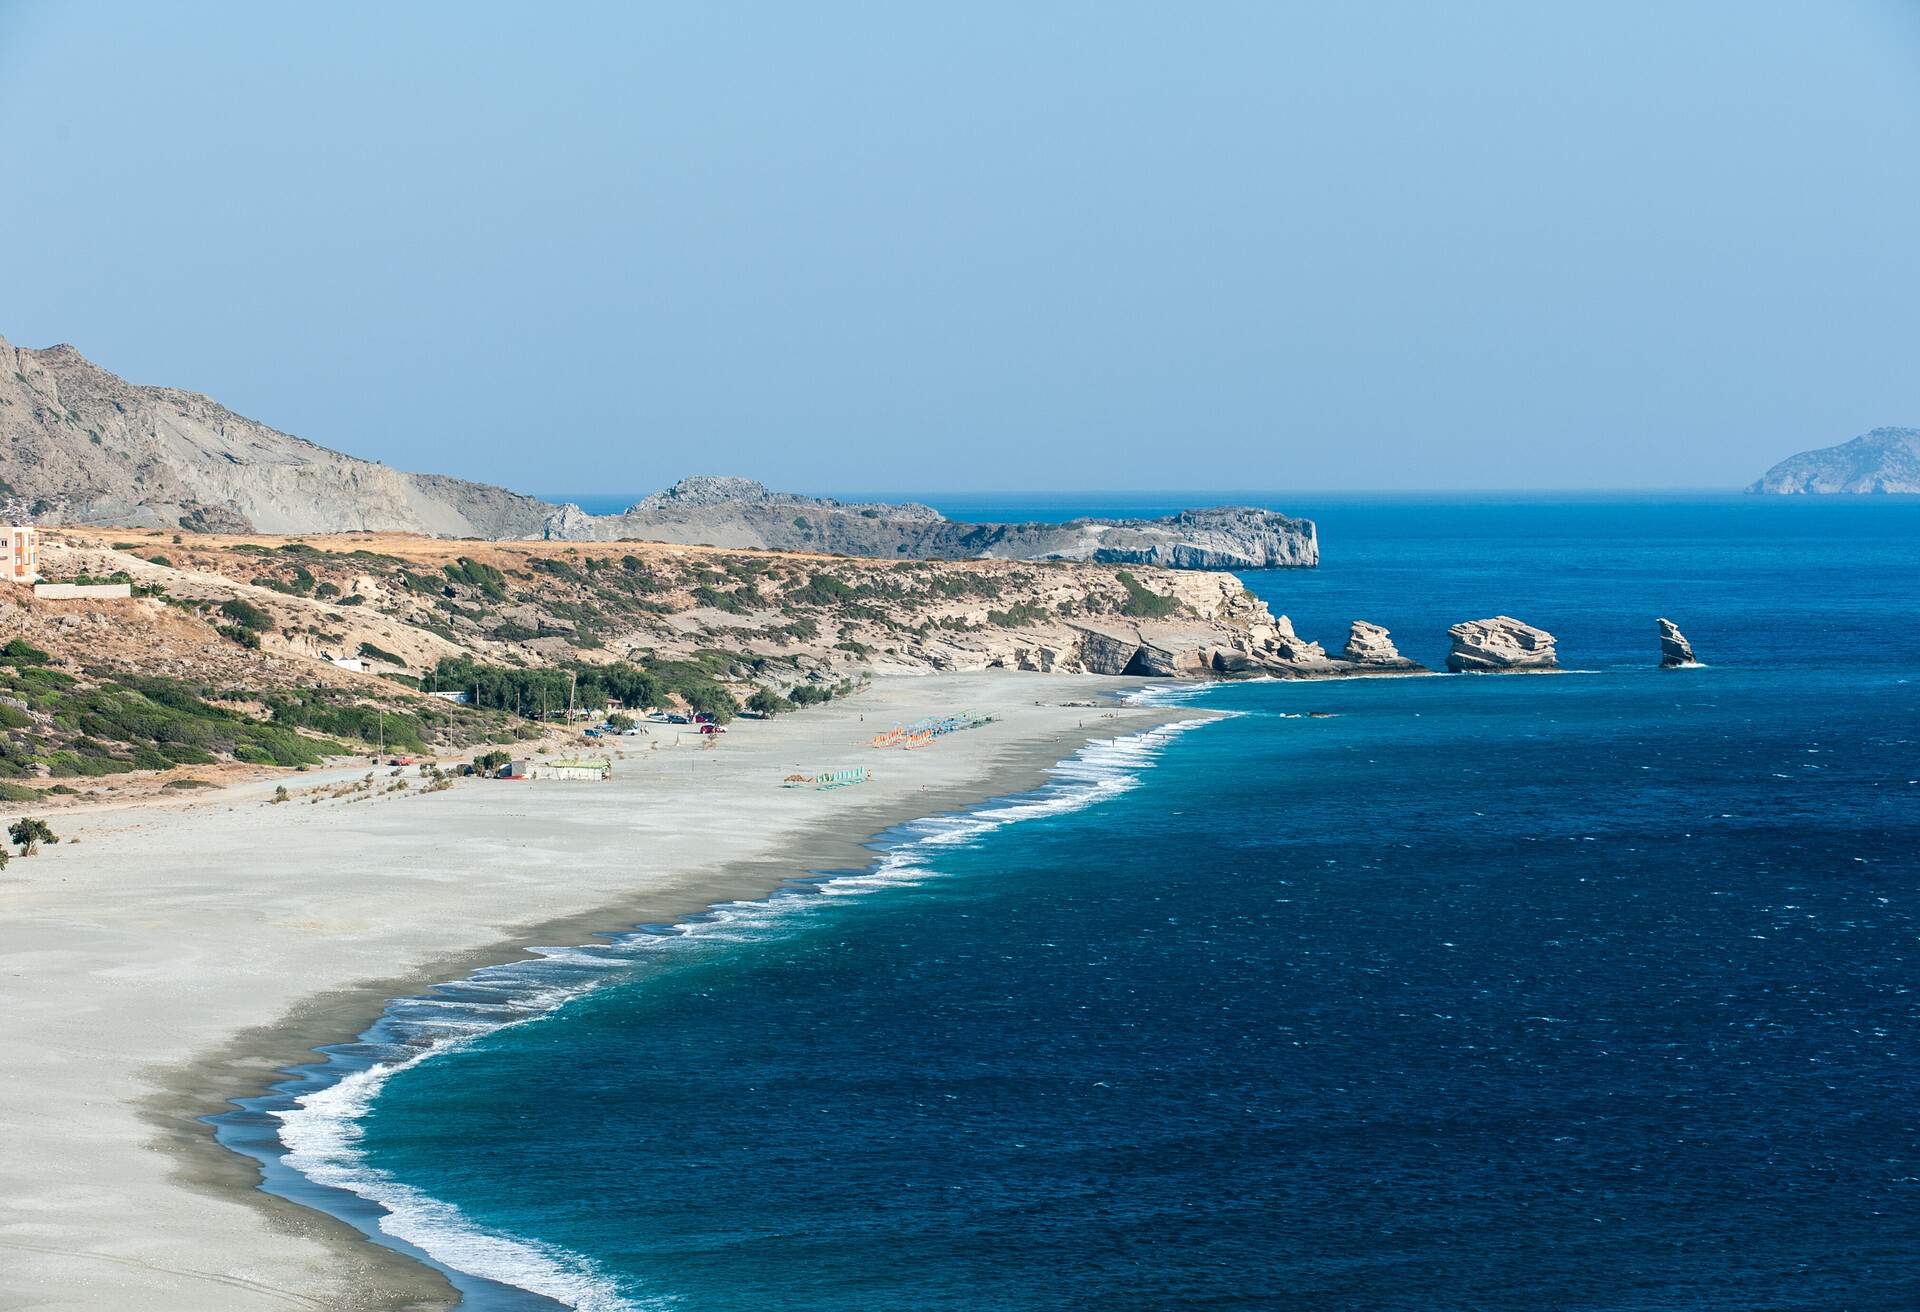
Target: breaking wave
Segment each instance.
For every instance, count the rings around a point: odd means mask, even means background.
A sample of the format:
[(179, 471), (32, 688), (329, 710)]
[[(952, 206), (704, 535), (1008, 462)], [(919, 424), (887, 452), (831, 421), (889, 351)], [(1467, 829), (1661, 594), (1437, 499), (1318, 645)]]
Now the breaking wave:
[[(1009, 825), (1083, 809), (1138, 788), (1144, 771), (1179, 736), (1220, 716), (1178, 721), (1089, 744), (1051, 769), (1051, 781), (1031, 793), (905, 824), (883, 836), (878, 859), (866, 869), (793, 882), (763, 899), (722, 903), (675, 925), (633, 929), (599, 945), (531, 948), (529, 958), (482, 969), (422, 995), (395, 999), (359, 1042), (329, 1051), (327, 1063), (305, 1068), (267, 1097), (242, 1103), (275, 1123), (281, 1164), (312, 1184), (343, 1192), (377, 1206), (377, 1231), (450, 1269), (533, 1294), (581, 1312), (633, 1312), (672, 1305), (671, 1297), (637, 1297), (581, 1255), (491, 1230), (372, 1164), (362, 1149), (362, 1121), (388, 1080), (404, 1069), (459, 1050), (485, 1035), (543, 1019), (568, 1002), (645, 968), (657, 956), (694, 945), (757, 941), (798, 928), (805, 918), (838, 900), (937, 879), (939, 855)], [(1180, 705), (1207, 690), (1202, 686), (1147, 689), (1131, 698), (1139, 704)], [(372, 1235), (369, 1223), (346, 1216)], [(303, 1193), (301, 1201), (327, 1203)]]

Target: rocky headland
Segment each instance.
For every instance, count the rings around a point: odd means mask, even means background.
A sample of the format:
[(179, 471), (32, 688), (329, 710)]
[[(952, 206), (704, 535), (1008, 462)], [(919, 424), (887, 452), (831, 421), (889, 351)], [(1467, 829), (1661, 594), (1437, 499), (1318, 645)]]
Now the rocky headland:
[(1778, 463), (1748, 488), (1748, 492), (1779, 495), (1920, 493), (1920, 427), (1878, 427), (1839, 445), (1800, 453)]
[(569, 541), (636, 540), (914, 559), (1060, 560), (1213, 570), (1309, 567), (1319, 564), (1317, 531), (1313, 522), (1251, 507), (1196, 509), (1157, 519), (1081, 519), (1060, 523), (970, 523), (950, 520), (932, 507), (911, 503), (850, 503), (770, 490), (752, 479), (698, 476), (687, 478), (617, 514), (593, 516), (571, 506), (560, 507), (543, 525), (542, 538)]
[(638, 541), (910, 559), (1062, 560), (1212, 570), (1312, 567), (1320, 560), (1314, 523), (1253, 507), (1201, 509), (1152, 520), (1079, 520), (1064, 524), (977, 524), (952, 521), (927, 505), (847, 502), (772, 491), (753, 480), (704, 476), (686, 479), (614, 515), (594, 515), (498, 487), (442, 475), (406, 472), (334, 451), (251, 420), (196, 392), (130, 384), (65, 345), (32, 351), (0, 341), (0, 499), (41, 524), (111, 525), (209, 533), (309, 534), (372, 531), (456, 538), (589, 542)]
[(1550, 671), (1558, 668), (1554, 635), (1509, 616), (1496, 616), (1488, 619), (1463, 622), (1448, 629), (1452, 644), (1447, 660), (1448, 670), (1458, 673), (1497, 673)]

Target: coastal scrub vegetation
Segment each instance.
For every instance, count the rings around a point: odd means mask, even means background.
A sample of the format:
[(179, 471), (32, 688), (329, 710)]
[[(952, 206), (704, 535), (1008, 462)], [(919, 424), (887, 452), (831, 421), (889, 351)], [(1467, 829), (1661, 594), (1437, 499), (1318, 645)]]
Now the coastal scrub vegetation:
[[(297, 768), (379, 744), (407, 752), (531, 739), (575, 708), (682, 709), (725, 723), (742, 710), (777, 715), (839, 697), (878, 663), (925, 669), (1011, 663), (1027, 655), (1000, 642), (1006, 633), (1072, 653), (1079, 622), (1109, 616), (1164, 619), (1185, 609), (1163, 571), (1056, 562), (883, 560), (638, 545), (596, 553), (592, 545), (460, 543), (368, 536), (363, 547), (297, 541), (225, 543), (190, 537), (159, 557), (140, 541), (110, 544), (155, 562), (149, 590), (163, 605), (124, 611), (105, 629), (48, 611), (0, 646), (0, 784), (36, 797), (52, 790), (34, 781), (169, 770), (229, 760)], [(355, 653), (380, 663), (378, 680), (313, 666), (323, 652)], [(105, 572), (108, 538), (72, 534), (73, 568)], [(154, 631), (115, 629), (151, 612)]]
[(770, 719), (781, 712), (793, 709), (793, 705), (786, 698), (769, 688), (760, 687), (747, 700), (745, 709), (753, 713)]
[(1153, 592), (1145, 587), (1130, 571), (1121, 570), (1115, 576), (1127, 592), (1127, 599), (1122, 608), (1122, 613), (1130, 617), (1149, 618), (1164, 618), (1173, 614), (1178, 605), (1173, 597)]
[(41, 844), (56, 844), (59, 840), (45, 820), (37, 818), (20, 818), (8, 828), (9, 840), (20, 848), (20, 855), (24, 857), (34, 855)]

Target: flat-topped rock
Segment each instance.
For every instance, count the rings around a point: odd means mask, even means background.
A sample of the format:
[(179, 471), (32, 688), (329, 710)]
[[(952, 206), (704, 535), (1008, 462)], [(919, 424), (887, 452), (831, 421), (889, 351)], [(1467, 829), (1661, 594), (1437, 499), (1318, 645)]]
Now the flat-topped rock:
[(1657, 620), (1657, 628), (1660, 646), (1662, 668), (1674, 668), (1698, 664), (1691, 644), (1671, 620), (1663, 617)]
[(1486, 619), (1462, 622), (1449, 628), (1452, 646), (1447, 659), (1448, 670), (1455, 672), (1495, 673), (1552, 670), (1558, 668), (1554, 635), (1509, 616), (1496, 616)]
[(1363, 620), (1354, 620), (1340, 658), (1347, 662), (1370, 669), (1416, 671), (1424, 668), (1399, 653), (1386, 628)]

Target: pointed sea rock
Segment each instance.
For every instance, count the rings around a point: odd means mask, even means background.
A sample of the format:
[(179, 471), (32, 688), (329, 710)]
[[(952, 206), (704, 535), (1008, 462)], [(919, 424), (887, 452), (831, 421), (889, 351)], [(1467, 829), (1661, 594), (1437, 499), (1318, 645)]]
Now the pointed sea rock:
[(1697, 664), (1693, 649), (1687, 639), (1672, 621), (1663, 617), (1656, 620), (1661, 653), (1661, 668), (1673, 668)]

